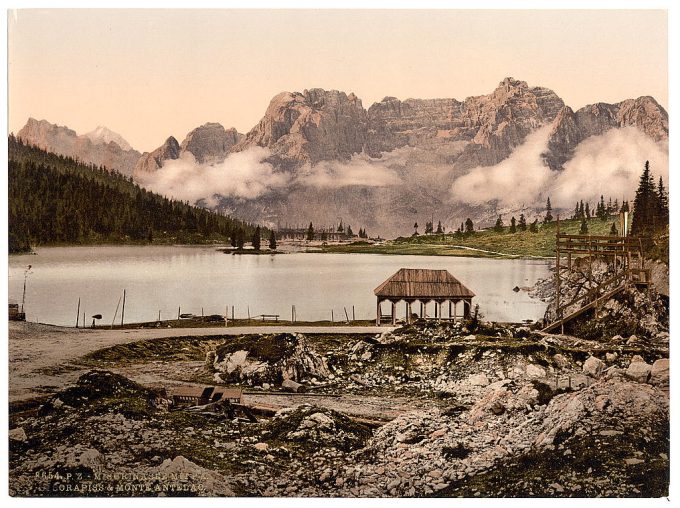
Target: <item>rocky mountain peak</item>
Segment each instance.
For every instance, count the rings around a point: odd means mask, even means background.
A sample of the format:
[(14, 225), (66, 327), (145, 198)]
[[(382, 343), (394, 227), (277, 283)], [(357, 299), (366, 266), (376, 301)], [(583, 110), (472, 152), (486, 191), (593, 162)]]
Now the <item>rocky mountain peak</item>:
[(172, 135), (166, 139), (163, 145), (151, 152), (145, 152), (139, 159), (134, 169), (133, 176), (138, 177), (154, 172), (161, 168), (166, 160), (174, 160), (180, 158), (181, 149), (177, 140)]
[(574, 113), (570, 108), (566, 108), (558, 114), (554, 122), (547, 152), (543, 155), (546, 162), (552, 169), (562, 169), (564, 165), (571, 157), (577, 145), (590, 136), (601, 135), (611, 129), (631, 126), (635, 127), (657, 142), (668, 139), (668, 114), (652, 97), (645, 96), (635, 99), (628, 99), (616, 104), (598, 103), (585, 106)]
[(207, 123), (189, 132), (180, 147), (181, 152), (191, 152), (199, 163), (214, 163), (223, 161), (233, 146), (243, 139), (243, 135), (237, 132), (235, 128), (225, 129), (220, 123)]
[(244, 141), (238, 144), (235, 150), (243, 150), (253, 146), (269, 147), (272, 151), (272, 160), (286, 167), (296, 166), (306, 162), (313, 164), (322, 160), (345, 160), (362, 151), (367, 129), (366, 113), (359, 98), (352, 94), (348, 95), (336, 90), (327, 91), (320, 88), (311, 88), (300, 93), (282, 92), (272, 99), (262, 120), (247, 135)]
[[(25, 126), (17, 133), (17, 137), (28, 143), (50, 152), (69, 157), (73, 157), (86, 162), (116, 170), (126, 175), (130, 175), (140, 155), (136, 150), (130, 149), (124, 150), (118, 141), (104, 139), (104, 133), (94, 141), (87, 134), (79, 136), (75, 131), (65, 126), (60, 126), (44, 120), (37, 120), (33, 118), (29, 118)], [(121, 137), (122, 143), (127, 143)]]
[(83, 135), (96, 144), (107, 144), (114, 141), (120, 148), (126, 151), (132, 150), (131, 145), (119, 134), (111, 130), (104, 126), (99, 126), (95, 129)]

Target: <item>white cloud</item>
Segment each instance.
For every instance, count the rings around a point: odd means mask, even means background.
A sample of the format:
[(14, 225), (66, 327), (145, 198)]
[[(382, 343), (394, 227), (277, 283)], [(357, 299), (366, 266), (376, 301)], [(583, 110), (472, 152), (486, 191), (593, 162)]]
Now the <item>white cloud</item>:
[(662, 175), (668, 186), (668, 142), (657, 143), (635, 127), (612, 129), (602, 135), (589, 137), (578, 145), (573, 156), (560, 171), (551, 171), (543, 161), (541, 155), (547, 148), (550, 126), (541, 128), (527, 137), (525, 143), (518, 147), (507, 159), (493, 167), (477, 167), (454, 181), (451, 190), (452, 199), (457, 202), (478, 205), (497, 199), (499, 206), (544, 206), (546, 197), (550, 197), (553, 206), (571, 209), (576, 200), (594, 202), (599, 200), (600, 196), (632, 200), (646, 159), (650, 161), (650, 166), (655, 179)]
[(515, 149), (509, 157), (497, 165), (490, 167), (478, 167), (473, 169), (468, 173), (456, 179), (451, 188), (451, 194), (454, 201), (475, 205), (480, 205), (498, 199), (500, 206), (527, 204), (542, 200), (541, 193), (548, 185), (553, 175), (550, 169), (544, 165), (541, 155), (546, 149), (550, 131), (550, 125), (539, 129), (527, 136), (524, 143)]
[(304, 185), (320, 188), (338, 188), (351, 186), (382, 187), (401, 184), (401, 180), (392, 169), (388, 168), (386, 164), (393, 160), (372, 159), (364, 154), (354, 155), (349, 162), (323, 161), (312, 166), (307, 165), (297, 170), (296, 181)]
[(221, 163), (213, 165), (198, 164), (192, 155), (186, 151), (180, 159), (165, 161), (164, 166), (154, 173), (139, 178), (141, 184), (156, 192), (193, 203), (203, 199), (210, 206), (215, 205), (219, 196), (239, 197), (246, 199), (255, 199), (273, 190), (284, 187), (290, 182), (290, 175), (284, 172), (276, 171), (272, 164), (264, 161), (270, 154), (268, 149), (255, 147), (245, 151), (232, 153)]

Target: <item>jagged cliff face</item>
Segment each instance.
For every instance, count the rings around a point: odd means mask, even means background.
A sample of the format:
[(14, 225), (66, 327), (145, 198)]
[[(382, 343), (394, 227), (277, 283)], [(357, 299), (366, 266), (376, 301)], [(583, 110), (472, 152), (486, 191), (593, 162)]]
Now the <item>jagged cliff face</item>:
[(584, 140), (591, 136), (603, 134), (610, 129), (631, 126), (635, 127), (657, 142), (668, 139), (668, 113), (651, 97), (644, 96), (637, 99), (630, 99), (614, 104), (600, 103), (583, 107), (575, 112), (570, 107), (564, 107), (559, 113), (554, 123), (548, 145), (548, 150), (544, 156), (547, 164), (553, 169), (562, 169), (563, 165), (570, 159), (577, 145)]
[[(266, 189), (256, 196), (228, 195), (221, 206), (240, 218), (273, 226), (279, 223), (307, 223), (313, 218), (330, 223), (339, 217), (386, 235), (409, 233), (412, 225), (419, 217), (436, 215), (457, 227), (460, 216), (470, 216), (476, 224), (493, 222), (499, 213), (515, 213), (498, 208), (493, 199), (481, 206), (476, 200), (467, 204), (451, 201), (451, 183), (480, 167), (492, 167), (506, 160), (542, 126), (549, 141), (536, 148), (536, 163), (523, 177), (531, 179), (531, 169), (563, 170), (583, 141), (618, 128), (633, 127), (657, 143), (668, 139), (668, 114), (651, 96), (631, 99), (615, 104), (598, 103), (573, 111), (551, 89), (529, 86), (526, 82), (507, 77), (491, 93), (462, 99), (399, 99), (389, 96), (365, 110), (360, 99), (351, 93), (314, 88), (300, 93), (282, 92), (273, 98), (259, 123), (244, 136), (217, 123), (207, 123), (191, 131), (180, 144), (173, 136), (150, 154), (122, 150), (124, 141), (103, 127), (79, 137), (72, 130), (31, 119), (18, 136), (47, 150), (118, 169), (133, 176), (153, 189), (153, 175), (169, 161), (187, 157), (180, 176), (194, 187), (207, 183), (205, 166), (219, 164), (231, 154), (258, 147), (267, 149), (264, 158), (287, 183), (284, 187), (267, 185), (266, 179), (272, 169), (251, 173), (248, 166), (262, 161), (239, 162), (239, 176), (232, 175), (229, 163), (218, 169), (227, 179), (252, 178), (256, 186)], [(353, 178), (382, 171), (398, 176), (389, 183), (358, 184)], [(536, 204), (522, 202), (522, 213), (530, 217)], [(206, 189), (206, 195), (213, 196), (213, 189)], [(203, 167), (191, 167), (194, 160)], [(493, 177), (503, 179), (504, 172)]]
[(167, 160), (174, 160), (180, 158), (180, 146), (178, 142), (174, 137), (170, 136), (163, 145), (151, 152), (145, 152), (139, 159), (134, 169), (133, 177), (138, 178), (142, 177), (147, 174), (152, 173), (160, 169)]
[(76, 158), (87, 163), (105, 166), (110, 169), (114, 169), (126, 175), (131, 175), (140, 155), (136, 150), (126, 149), (122, 146), (130, 147), (128, 143), (119, 135), (110, 131), (105, 132), (99, 129), (85, 135), (78, 136), (75, 131), (63, 126), (54, 125), (44, 120), (38, 120), (30, 118), (25, 126), (17, 133), (17, 137), (26, 143), (34, 145), (42, 149), (61, 155)]
[(383, 152), (406, 146), (435, 150), (443, 154), (441, 162), (453, 164), (460, 169), (493, 165), (504, 159), (535, 129), (553, 121), (565, 103), (551, 90), (539, 87), (528, 87), (527, 83), (506, 77), (491, 94), (467, 98), (463, 103), (453, 99), (437, 99), (431, 100), (409, 99), (403, 102), (389, 96), (369, 108), (370, 131), (366, 151), (373, 156), (378, 156)]
[(262, 120), (247, 135), (244, 141), (235, 147), (238, 152), (253, 146), (267, 147), (272, 151), (273, 161), (285, 166), (293, 166), (305, 163), (313, 164), (323, 160), (348, 160), (353, 154), (362, 152), (365, 142), (368, 128), (367, 115), (360, 100), (353, 93), (347, 94), (333, 90), (312, 89), (299, 93), (283, 92), (273, 98)]
[(223, 161), (233, 146), (244, 139), (244, 135), (240, 134), (234, 128), (226, 129), (220, 123), (207, 123), (189, 132), (179, 148), (182, 153), (191, 151), (197, 162), (210, 164)]

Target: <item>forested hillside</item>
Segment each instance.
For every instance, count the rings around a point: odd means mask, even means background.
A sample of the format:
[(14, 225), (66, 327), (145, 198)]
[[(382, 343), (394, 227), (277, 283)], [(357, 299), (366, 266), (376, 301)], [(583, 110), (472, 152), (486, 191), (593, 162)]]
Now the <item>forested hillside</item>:
[(203, 243), (213, 241), (227, 242), (231, 239), (251, 235), (255, 226), (146, 191), (121, 174), (103, 168), (84, 164), (71, 158), (59, 156), (25, 144), (10, 135), (8, 152), (9, 252), (28, 251), (34, 245), (104, 243)]

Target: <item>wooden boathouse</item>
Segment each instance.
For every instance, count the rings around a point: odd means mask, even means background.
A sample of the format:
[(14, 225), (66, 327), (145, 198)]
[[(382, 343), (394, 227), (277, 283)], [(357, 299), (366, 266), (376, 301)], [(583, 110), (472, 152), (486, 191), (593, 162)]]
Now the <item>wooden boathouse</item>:
[[(417, 317), (428, 318), (427, 307), (430, 302), (434, 302), (434, 313), (433, 318), (439, 320), (453, 320), (468, 317), (470, 313), (472, 298), (476, 295), (446, 270), (418, 269), (402, 268), (374, 290), (377, 300), (376, 326), (388, 320), (392, 325), (396, 324), (397, 315), (396, 306), (402, 299), (406, 304), (406, 323), (410, 323), (414, 316), (412, 305), (416, 302), (420, 302), (420, 312)], [(389, 301), (391, 305), (391, 313), (386, 315), (382, 315), (382, 305), (383, 301)], [(461, 316), (457, 314), (457, 306), (458, 302), (463, 302), (463, 312)], [(443, 316), (443, 305), (448, 302), (448, 317)]]

